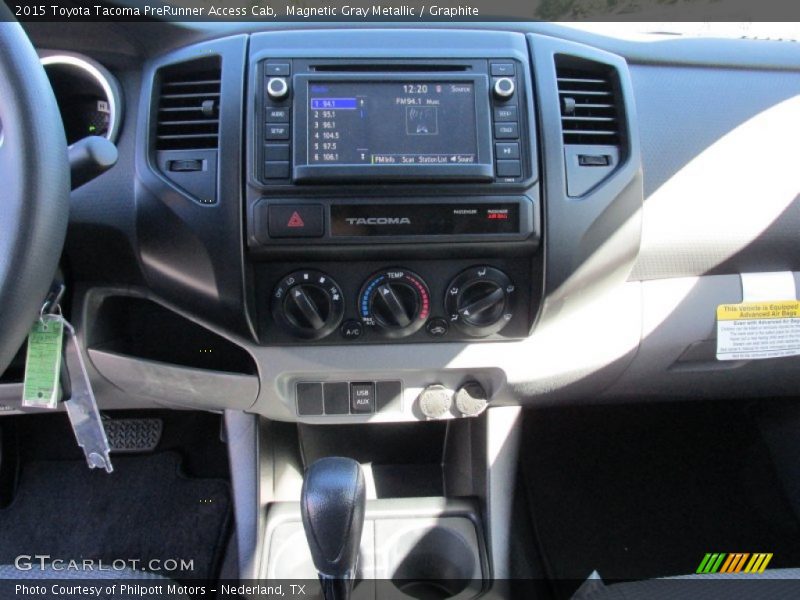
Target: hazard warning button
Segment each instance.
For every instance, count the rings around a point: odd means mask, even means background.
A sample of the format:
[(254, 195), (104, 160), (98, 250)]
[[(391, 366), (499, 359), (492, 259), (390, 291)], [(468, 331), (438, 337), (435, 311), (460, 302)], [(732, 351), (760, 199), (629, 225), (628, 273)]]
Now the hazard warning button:
[(268, 229), (270, 237), (274, 238), (311, 237), (321, 237), (324, 232), (323, 206), (314, 204), (282, 204), (280, 205), (270, 205), (268, 213)]

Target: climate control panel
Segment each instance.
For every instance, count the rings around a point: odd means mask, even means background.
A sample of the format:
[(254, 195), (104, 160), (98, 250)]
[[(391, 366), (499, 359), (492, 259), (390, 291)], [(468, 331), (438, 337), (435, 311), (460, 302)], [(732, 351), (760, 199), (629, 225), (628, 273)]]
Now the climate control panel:
[(462, 259), (448, 261), (432, 260), (383, 265), (374, 262), (344, 263), (316, 263), (310, 266), (262, 265), (257, 290), (261, 342), (265, 344), (339, 344), (438, 341), (473, 341), (523, 338), (530, 332), (532, 310), (531, 299), (538, 298), (540, 275), (530, 260), (523, 258), (507, 258), (490, 261)]

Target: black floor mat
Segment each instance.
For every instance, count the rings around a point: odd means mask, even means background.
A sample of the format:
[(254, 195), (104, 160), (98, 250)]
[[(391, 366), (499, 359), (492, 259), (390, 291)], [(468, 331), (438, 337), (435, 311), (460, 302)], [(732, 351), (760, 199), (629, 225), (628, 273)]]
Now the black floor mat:
[(706, 552), (774, 552), (771, 568), (800, 566), (800, 524), (785, 499), (766, 448), (750, 418), (734, 403), (678, 403), (654, 406), (590, 407), (533, 411), (527, 415), (521, 460), (527, 496), (539, 541), (540, 550), (552, 576), (563, 581), (562, 589), (598, 570), (603, 579), (638, 579), (693, 573)]
[[(101, 560), (108, 565), (114, 560), (141, 561), (138, 566), (177, 580), (208, 579), (215, 576), (227, 536), (231, 513), (229, 485), (226, 480), (186, 478), (180, 474), (180, 456), (172, 451), (139, 456), (112, 456), (113, 474), (89, 469), (84, 461), (34, 461), (23, 464), (16, 495), (11, 505), (0, 511), (0, 564), (10, 564), (20, 554), (43, 554), (66, 560), (92, 559)], [(171, 570), (161, 571), (149, 564), (153, 560)], [(177, 560), (177, 570), (172, 570), (170, 560)]]

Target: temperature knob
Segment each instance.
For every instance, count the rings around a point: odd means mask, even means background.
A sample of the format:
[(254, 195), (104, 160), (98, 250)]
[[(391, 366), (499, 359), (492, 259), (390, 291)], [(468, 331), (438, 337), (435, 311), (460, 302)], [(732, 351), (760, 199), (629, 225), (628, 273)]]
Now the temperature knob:
[(358, 308), (362, 321), (366, 326), (378, 329), (385, 337), (396, 338), (408, 336), (420, 329), (430, 315), (430, 293), (424, 281), (417, 274), (404, 269), (396, 268), (379, 272), (370, 277), (364, 285), (359, 296)]
[(488, 266), (477, 266), (463, 271), (451, 282), (446, 291), (445, 308), (451, 322), (465, 334), (476, 337), (484, 337), (500, 331), (513, 316), (511, 310), (515, 287), (506, 274), (499, 270)]
[(272, 312), (275, 320), (296, 337), (307, 339), (320, 339), (330, 334), (341, 322), (344, 311), (344, 299), (339, 285), (325, 273), (312, 270), (305, 270), (292, 273), (283, 278), (276, 287), (272, 296)]

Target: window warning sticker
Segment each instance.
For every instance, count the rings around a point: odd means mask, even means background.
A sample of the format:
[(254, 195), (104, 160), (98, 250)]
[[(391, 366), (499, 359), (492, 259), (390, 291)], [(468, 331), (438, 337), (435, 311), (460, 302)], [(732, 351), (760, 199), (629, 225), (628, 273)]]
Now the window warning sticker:
[(800, 301), (796, 300), (772, 301), (763, 301), (718, 305), (717, 310), (717, 360), (741, 360), (762, 359), (800, 355)]

